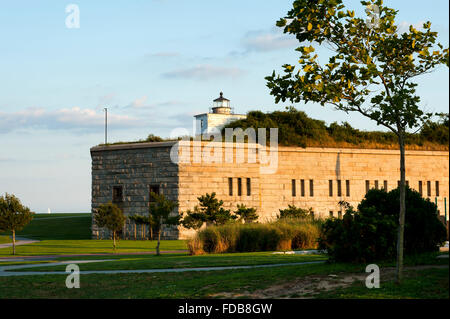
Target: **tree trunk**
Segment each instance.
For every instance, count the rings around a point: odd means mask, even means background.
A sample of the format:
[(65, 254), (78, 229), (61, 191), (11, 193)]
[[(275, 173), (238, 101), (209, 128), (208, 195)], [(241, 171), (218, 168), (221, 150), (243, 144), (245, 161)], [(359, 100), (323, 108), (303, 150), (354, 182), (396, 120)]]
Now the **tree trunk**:
[(136, 224), (134, 224), (134, 240), (137, 240), (137, 235)]
[(400, 201), (399, 224), (398, 228), (397, 249), (397, 255), (396, 276), (396, 280), (397, 284), (401, 284), (403, 276), (403, 256), (404, 248), (403, 250), (404, 242), (404, 236), (405, 214), (405, 153), (405, 149), (403, 132), (399, 130), (400, 161), (400, 185), (399, 189), (400, 193)]
[(161, 229), (160, 227), (157, 231), (158, 243), (157, 241), (156, 251), (156, 255), (159, 256), (160, 254), (160, 241), (161, 233)]
[(12, 230), (12, 238), (13, 244), (12, 242), (13, 251), (13, 255), (15, 255), (15, 230)]
[(115, 253), (116, 250), (116, 233), (117, 232), (113, 231), (113, 249)]

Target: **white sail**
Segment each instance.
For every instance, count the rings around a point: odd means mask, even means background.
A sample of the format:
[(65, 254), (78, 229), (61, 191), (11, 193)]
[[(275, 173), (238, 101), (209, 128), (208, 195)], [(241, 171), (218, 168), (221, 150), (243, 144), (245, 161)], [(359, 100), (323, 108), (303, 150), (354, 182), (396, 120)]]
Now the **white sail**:
[(49, 207), (48, 210), (48, 214), (51, 214), (51, 211)]

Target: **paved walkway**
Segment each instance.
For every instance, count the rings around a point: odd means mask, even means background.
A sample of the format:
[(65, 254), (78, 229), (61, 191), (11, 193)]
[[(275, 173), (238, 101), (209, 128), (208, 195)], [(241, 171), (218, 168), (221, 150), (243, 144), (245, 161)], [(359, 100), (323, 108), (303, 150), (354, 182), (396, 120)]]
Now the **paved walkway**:
[[(17, 237), (16, 235), (16, 240), (15, 244), (16, 246), (29, 244), (41, 241), (39, 240), (35, 240), (22, 237)], [(3, 248), (5, 248), (12, 247), (12, 243), (6, 243), (4, 244), (0, 244), (0, 249)]]
[[(162, 269), (125, 270), (102, 270), (80, 271), (80, 275), (93, 274), (113, 274), (136, 273), (160, 273), (179, 272), (202, 271), (213, 271), (228, 270), (243, 269), (262, 268), (266, 268), (301, 265), (324, 263), (326, 261), (314, 261), (310, 262), (288, 263), (273, 264), (242, 266), (209, 267), (193, 268), (184, 268)], [(12, 272), (9, 270), (39, 267), (44, 267), (63, 265), (110, 261), (108, 260), (81, 260), (79, 261), (68, 261), (62, 262), (31, 265), (26, 265), (8, 266), (0, 267), (0, 277), (13, 276), (45, 275), (68, 275), (68, 273), (61, 271), (37, 272)]]

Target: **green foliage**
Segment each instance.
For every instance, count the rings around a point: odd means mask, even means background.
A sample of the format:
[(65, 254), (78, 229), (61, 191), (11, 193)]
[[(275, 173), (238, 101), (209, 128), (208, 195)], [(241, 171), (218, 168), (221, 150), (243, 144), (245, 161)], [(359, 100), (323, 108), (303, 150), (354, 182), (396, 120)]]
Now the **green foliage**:
[(308, 210), (296, 207), (295, 205), (288, 205), (288, 208), (284, 209), (280, 209), (280, 215), (276, 217), (280, 219), (286, 218), (295, 219), (297, 218), (302, 219), (310, 218), (312, 214), (312, 210), (310, 207)]
[(266, 251), (298, 249), (311, 249), (317, 247), (317, 240), (320, 234), (320, 228), (321, 222), (317, 221), (293, 219), (284, 219), (269, 223), (249, 223), (245, 224), (237, 223), (233, 223), (217, 226), (212, 226), (201, 230), (188, 242), (188, 246), (192, 254), (196, 255), (206, 253), (243, 252)]
[[(334, 122), (327, 126), (325, 122), (308, 117), (305, 112), (299, 111), (293, 107), (289, 107), (286, 111), (276, 111), (268, 113), (264, 113), (260, 111), (252, 111), (247, 114), (247, 118), (232, 122), (223, 128), (223, 136), (226, 128), (241, 128), (245, 130), (249, 128), (253, 128), (257, 134), (257, 128), (265, 127), (278, 128), (278, 139), (280, 145), (305, 147), (312, 142), (319, 145), (332, 145), (342, 142), (364, 147), (368, 144), (372, 143), (384, 145), (394, 145), (398, 143), (398, 139), (394, 132), (368, 131), (362, 131), (352, 127), (349, 123), (345, 122), (341, 124)], [(436, 123), (430, 120), (425, 123), (420, 133), (405, 133), (405, 143), (408, 145), (416, 145), (421, 146), (426, 142), (436, 143), (435, 144), (448, 146), (449, 137), (448, 128), (448, 114), (446, 119), (442, 116)], [(266, 136), (266, 140), (269, 140), (270, 136)]]
[(136, 214), (128, 217), (128, 219), (138, 225), (148, 225), (149, 227), (150, 236), (148, 237), (151, 239), (153, 239), (153, 231), (157, 224), (155, 220), (151, 214), (145, 216)]
[(12, 243), (13, 241), (12, 250), (12, 254), (15, 255), (16, 251), (15, 243), (15, 239), (16, 231), (19, 231), (29, 224), (33, 218), (34, 213), (30, 211), (28, 207), (22, 205), (20, 201), (16, 196), (11, 194), (5, 193), (5, 195), (0, 198), (0, 232), (8, 231), (12, 231)]
[[(330, 259), (337, 261), (368, 262), (386, 260), (394, 257), (396, 253), (396, 244), (399, 215), (399, 189), (392, 190), (388, 193), (383, 190), (371, 189), (359, 205), (356, 212), (352, 207), (348, 207), (343, 219), (328, 219), (323, 225), (318, 246), (322, 249), (327, 249)], [(409, 255), (426, 252), (436, 251), (441, 243), (445, 240), (446, 236), (445, 228), (437, 217), (436, 206), (427, 199), (423, 199), (418, 192), (407, 188), (406, 193), (405, 253)]]
[(164, 139), (160, 137), (153, 134), (149, 134), (145, 141), (146, 142), (163, 142), (164, 140)]
[(101, 228), (106, 228), (112, 232), (113, 236), (113, 249), (116, 250), (116, 238), (117, 234), (121, 232), (126, 220), (126, 218), (123, 213), (121, 209), (115, 204), (108, 202), (110, 203), (100, 205), (98, 209), (94, 210), (93, 215), (94, 220), (97, 226)]
[(237, 210), (233, 213), (235, 213), (235, 215), (239, 216), (239, 221), (243, 221), (246, 223), (252, 223), (257, 221), (258, 219), (258, 215), (255, 208), (249, 208), (247, 207), (243, 204), (237, 204)]
[[(446, 240), (446, 229), (439, 219), (436, 205), (428, 199), (424, 199), (416, 190), (406, 187), (406, 198), (405, 233), (405, 253), (410, 255), (420, 253), (438, 251), (438, 247)], [(358, 207), (358, 210), (367, 209), (373, 207), (382, 214), (386, 216), (393, 216), (396, 221), (398, 220), (399, 194), (398, 188), (387, 193), (381, 190), (373, 190), (369, 191)]]
[(188, 210), (182, 222), (183, 226), (189, 229), (189, 228), (198, 229), (205, 223), (209, 224), (222, 225), (230, 221), (237, 219), (238, 216), (232, 215), (230, 211), (223, 208), (223, 201), (216, 198), (216, 193), (212, 192), (214, 193), (203, 195), (198, 197), (199, 205), (195, 206), (194, 210)]
[(163, 225), (172, 226), (179, 225), (182, 216), (178, 214), (171, 216), (171, 214), (179, 204), (177, 202), (166, 199), (163, 194), (157, 194), (151, 191), (150, 195), (153, 200), (150, 204), (149, 211), (149, 221), (151, 221), (154, 228), (156, 232), (158, 241), (156, 248), (156, 254), (160, 256), (160, 244), (161, 230)]
[[(358, 112), (384, 126), (397, 134), (403, 134), (407, 128), (413, 128), (430, 117), (418, 108), (420, 99), (416, 94), (416, 85), (412, 80), (416, 77), (431, 71), (441, 64), (449, 65), (449, 50), (437, 42), (437, 32), (431, 31), (431, 22), (423, 23), (423, 31), (410, 26), (408, 32), (400, 33), (395, 23), (395, 19), (398, 11), (384, 6), (382, 0), (362, 1), (363, 6), (377, 6), (380, 12), (378, 24), (367, 23), (365, 18), (356, 17), (354, 11), (346, 10), (342, 0), (319, 1), (295, 0), (292, 8), (285, 17), (277, 22), (277, 26), (284, 28), (284, 32), (294, 35), (299, 41), (300, 45), (296, 50), (301, 54), (298, 71), (294, 65), (284, 64), (284, 76), (271, 75), (267, 77), (267, 83), (276, 102), (288, 100), (297, 103), (301, 101), (332, 105), (338, 109), (347, 112), (353, 111)], [(313, 45), (326, 43), (331, 53), (327, 63), (320, 63)]]
[(25, 227), (33, 218), (34, 213), (30, 211), (28, 207), (22, 205), (20, 201), (15, 195), (6, 193), (5, 195), (0, 197), (0, 231), (13, 231), (11, 232), (19, 231)]

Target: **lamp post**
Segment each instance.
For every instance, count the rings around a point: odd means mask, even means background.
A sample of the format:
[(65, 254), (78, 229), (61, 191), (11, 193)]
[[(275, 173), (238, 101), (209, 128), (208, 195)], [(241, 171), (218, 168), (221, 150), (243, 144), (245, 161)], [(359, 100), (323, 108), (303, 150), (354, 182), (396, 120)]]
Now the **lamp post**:
[(106, 107), (104, 108), (105, 112), (105, 146), (107, 143), (107, 109)]

